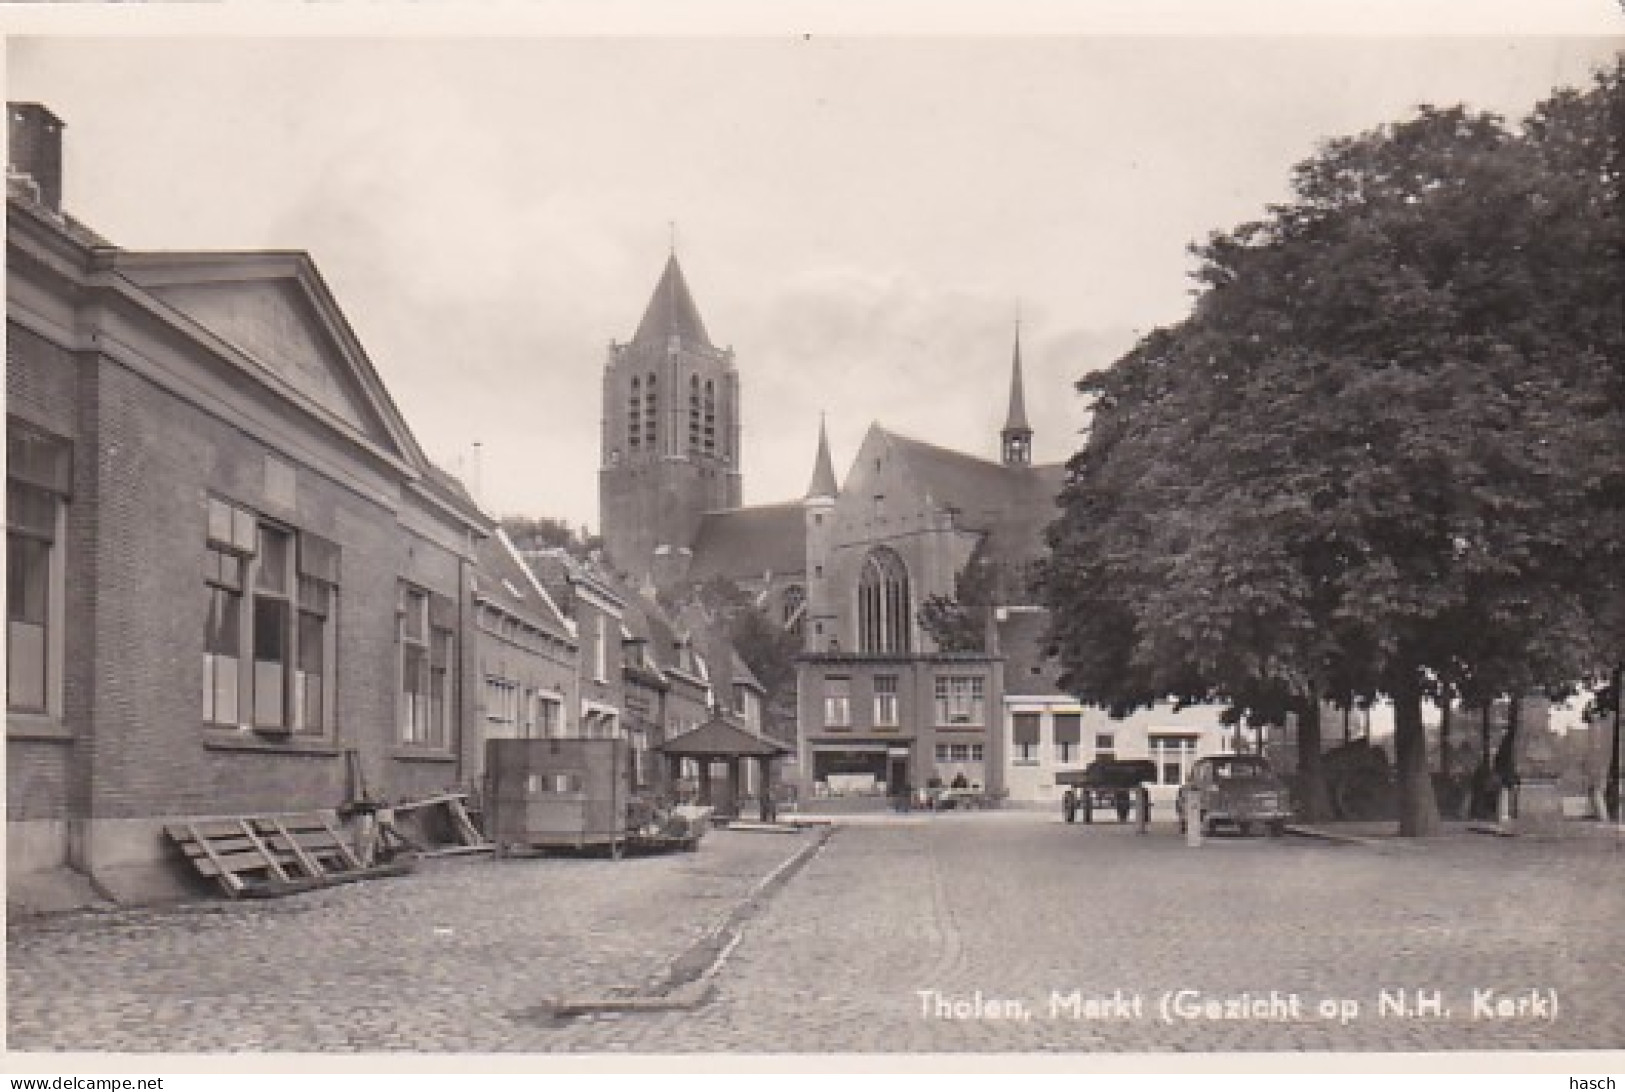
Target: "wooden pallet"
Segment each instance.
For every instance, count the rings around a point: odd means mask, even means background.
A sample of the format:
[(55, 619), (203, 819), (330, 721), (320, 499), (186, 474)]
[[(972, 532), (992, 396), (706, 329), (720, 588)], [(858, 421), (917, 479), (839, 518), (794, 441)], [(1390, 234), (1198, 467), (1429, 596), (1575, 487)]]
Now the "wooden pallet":
[(181, 848), (201, 876), (215, 880), (229, 897), (265, 897), (381, 875), (396, 874), (410, 867), (410, 861), (366, 868), (324, 812), (298, 814), (249, 816), (171, 824), (165, 828), (169, 837)]

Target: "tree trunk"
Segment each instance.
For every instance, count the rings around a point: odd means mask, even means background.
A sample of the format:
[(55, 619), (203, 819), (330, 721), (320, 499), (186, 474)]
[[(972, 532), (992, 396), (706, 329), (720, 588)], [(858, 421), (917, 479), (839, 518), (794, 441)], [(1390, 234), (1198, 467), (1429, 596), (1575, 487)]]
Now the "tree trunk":
[(1321, 703), (1313, 693), (1298, 710), (1298, 784), (1302, 797), (1300, 802), (1302, 818), (1309, 822), (1322, 822), (1332, 817), (1332, 808), (1321, 759), (1322, 745)]
[(1439, 745), (1439, 772), (1442, 776), (1449, 777), (1451, 772), (1449, 759), (1450, 749), (1450, 738), (1452, 723), (1452, 701), (1447, 694), (1441, 700), (1441, 715)]
[(1438, 834), (1441, 826), (1427, 758), (1427, 743), (1421, 708), (1421, 695), (1413, 672), (1405, 671), (1394, 688), (1393, 699), (1395, 711), (1395, 742), (1398, 788), (1399, 834), (1403, 837), (1424, 837)]
[(1495, 757), (1495, 772), (1503, 788), (1511, 788), (1518, 782), (1519, 752), (1523, 745), (1520, 735), (1521, 699), (1514, 695), (1508, 702), (1507, 725)]

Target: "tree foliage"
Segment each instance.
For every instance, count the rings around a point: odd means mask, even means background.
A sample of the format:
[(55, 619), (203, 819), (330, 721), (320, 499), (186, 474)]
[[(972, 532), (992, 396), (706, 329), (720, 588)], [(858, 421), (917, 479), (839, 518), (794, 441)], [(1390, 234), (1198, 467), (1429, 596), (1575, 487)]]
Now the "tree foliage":
[[(1068, 688), (1117, 712), (1166, 698), (1227, 701), (1251, 713), (1312, 715), (1324, 697), (1345, 703), (1387, 697), (1395, 702), (1402, 833), (1423, 834), (1437, 826), (1420, 715), (1423, 697), (1459, 695), (1476, 702), (1596, 675), (1622, 647), (1604, 617), (1618, 611), (1622, 499), (1621, 282), (1617, 127), (1624, 114), (1618, 73), (1604, 74), (1589, 91), (1556, 93), (1517, 132), (1492, 115), (1423, 107), (1413, 119), (1328, 143), (1293, 172), (1294, 200), (1199, 246), (1198, 302), (1182, 324), (1154, 332), (1111, 368), (1078, 384), (1095, 402), (1088, 445), (1072, 459), (1043, 586)], [(1312, 763), (1319, 752), (1306, 738), (1299, 752)]]
[(917, 613), (919, 624), (931, 636), (940, 652), (981, 652), (986, 650), (990, 618), (995, 603), (999, 574), (988, 558), (983, 543), (979, 542), (955, 578), (955, 592), (953, 596), (934, 594), (926, 598)]
[(602, 540), (584, 527), (573, 529), (563, 520), (545, 516), (522, 516), (510, 515), (502, 518), (498, 523), (519, 549), (559, 548), (578, 558), (585, 558), (602, 547)]
[(801, 637), (775, 620), (771, 612), (737, 584), (725, 577), (717, 576), (693, 587), (690, 594), (709, 616), (719, 622), (732, 645), (766, 691), (765, 703), (771, 720), (792, 724), (796, 702), (796, 656), (801, 652)]

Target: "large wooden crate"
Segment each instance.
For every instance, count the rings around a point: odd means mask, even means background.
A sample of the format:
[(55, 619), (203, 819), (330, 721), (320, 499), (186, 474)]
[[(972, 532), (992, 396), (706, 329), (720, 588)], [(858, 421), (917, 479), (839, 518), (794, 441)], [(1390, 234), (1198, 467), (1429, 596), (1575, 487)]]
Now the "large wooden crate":
[(515, 847), (571, 847), (606, 846), (617, 852), (628, 838), (627, 807), (632, 790), (632, 756), (626, 739), (493, 739), (487, 741), (487, 833), (499, 855)]

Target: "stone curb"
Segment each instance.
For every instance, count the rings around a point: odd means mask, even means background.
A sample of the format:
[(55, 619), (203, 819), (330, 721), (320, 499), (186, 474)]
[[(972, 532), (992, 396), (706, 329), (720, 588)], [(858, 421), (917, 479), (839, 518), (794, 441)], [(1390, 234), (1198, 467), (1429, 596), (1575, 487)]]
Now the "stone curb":
[(546, 1003), (524, 1015), (563, 1020), (594, 1014), (678, 1011), (690, 1011), (707, 1003), (713, 991), (712, 980), (742, 938), (742, 925), (817, 854), (834, 835), (836, 824), (818, 827), (816, 837), (775, 868), (707, 932), (671, 961), (645, 986), (599, 997), (561, 998)]

